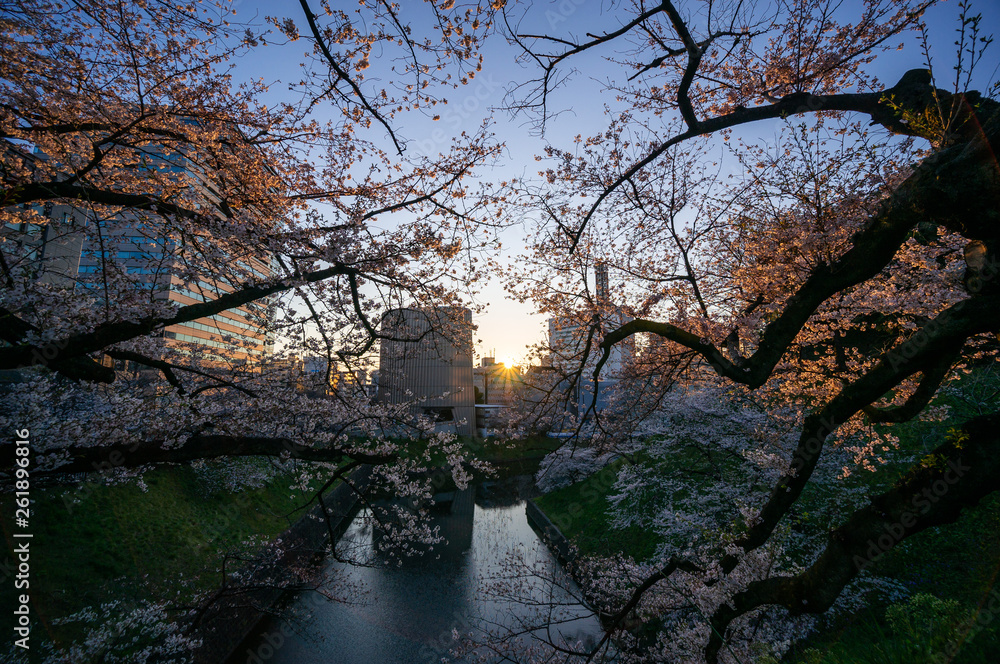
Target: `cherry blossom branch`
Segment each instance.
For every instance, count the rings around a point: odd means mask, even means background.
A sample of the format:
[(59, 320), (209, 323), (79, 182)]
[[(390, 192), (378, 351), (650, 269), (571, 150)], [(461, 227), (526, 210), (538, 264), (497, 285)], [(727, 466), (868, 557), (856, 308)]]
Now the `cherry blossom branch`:
[(190, 394), (194, 396), (209, 389), (215, 389), (223, 387), (229, 387), (252, 397), (257, 397), (255, 392), (245, 387), (193, 367), (181, 365), (158, 359), (148, 357), (132, 351), (118, 350), (108, 350), (105, 354), (114, 359), (134, 362), (146, 366), (160, 370), (168, 382), (177, 389), (179, 395), (188, 394), (174, 371), (183, 371), (195, 374), (210, 379), (217, 384), (211, 385), (203, 385)]
[[(198, 434), (188, 438), (182, 444), (165, 448), (162, 441), (140, 441), (133, 443), (119, 443), (98, 447), (71, 445), (46, 451), (47, 458), (39, 454), (38, 467), (32, 470), (40, 476), (99, 471), (108, 468), (136, 468), (148, 465), (167, 463), (182, 463), (198, 460), (229, 457), (259, 456), (300, 459), (304, 461), (338, 463), (346, 457), (358, 462), (376, 465), (390, 463), (398, 458), (398, 454), (371, 454), (342, 447), (311, 447), (301, 445), (289, 438)], [(0, 445), (0, 458), (13, 465), (15, 445)]]
[(944, 354), (938, 359), (930, 363), (924, 370), (918, 386), (903, 405), (892, 408), (880, 408), (873, 406), (866, 406), (862, 410), (873, 423), (899, 423), (908, 421), (919, 414), (929, 403), (936, 393), (938, 388), (944, 380), (958, 356), (957, 352), (949, 354)]
[(807, 570), (795, 576), (774, 577), (754, 582), (735, 596), (730, 604), (723, 604), (711, 619), (713, 631), (706, 649), (706, 658), (709, 664), (716, 664), (723, 641), (722, 635), (734, 619), (760, 606), (782, 605), (793, 615), (824, 612), (831, 606), (846, 585), (877, 558), (906, 539), (931, 527), (952, 523), (959, 518), (963, 510), (973, 507), (982, 499), (1000, 489), (996, 479), (1000, 469), (1000, 412), (974, 418), (962, 426), (958, 435), (940, 445), (905, 474), (889, 491), (872, 498), (870, 504), (854, 512), (843, 525), (830, 532), (825, 549)]
[[(134, 194), (118, 191), (106, 190), (83, 184), (74, 184), (68, 180), (56, 180), (47, 182), (20, 185), (4, 193), (5, 197), (5, 205), (20, 205), (57, 199), (81, 201), (103, 205), (116, 206), (139, 210), (148, 210), (164, 216), (175, 216), (185, 218), (196, 218), (199, 214), (191, 209), (145, 194)], [(219, 208), (228, 218), (232, 213), (228, 205), (221, 201)]]
[[(848, 385), (820, 411), (807, 416), (791, 466), (774, 487), (756, 522), (735, 544), (746, 553), (765, 544), (779, 522), (797, 500), (810, 478), (823, 449), (825, 440), (834, 430), (868, 405), (880, 398), (905, 378), (919, 371), (931, 376), (938, 376), (938, 366), (948, 358), (954, 358), (970, 335), (1000, 329), (1000, 297), (979, 296), (960, 301), (926, 324), (925, 328), (883, 355), (878, 363), (860, 378)], [(713, 624), (713, 628), (723, 635), (729, 622), (754, 607), (776, 602), (763, 602), (731, 615), (724, 613), (725, 625)], [(728, 555), (721, 559), (722, 570), (728, 574), (739, 564), (740, 556)], [(711, 644), (716, 656), (723, 642), (713, 633)], [(645, 594), (655, 584), (646, 579), (639, 587)], [(648, 578), (658, 578), (657, 572)]]
[[(552, 81), (553, 75), (559, 63), (572, 56), (586, 51), (611, 41), (627, 33), (648, 19), (663, 11), (663, 4), (657, 7), (643, 12), (617, 30), (599, 36), (589, 35), (593, 40), (580, 44), (544, 35), (520, 34), (508, 22), (507, 11), (503, 14), (509, 37), (513, 41), (526, 53), (536, 60), (542, 68), (542, 89), (537, 95), (540, 100), (537, 105), (542, 107), (542, 125), (545, 121), (547, 99), (553, 85)], [(539, 39), (563, 44), (571, 48), (563, 52), (555, 55), (537, 54), (522, 41), (524, 39)]]
[(666, 579), (678, 569), (693, 573), (705, 572), (700, 567), (688, 561), (672, 556), (667, 563), (654, 573), (645, 578), (641, 584), (634, 589), (628, 600), (616, 613), (602, 616), (602, 624), (605, 632), (600, 642), (591, 649), (591, 655), (587, 661), (598, 653), (630, 614), (639, 604), (646, 593), (659, 582)]
[[(539, 102), (521, 107), (537, 106), (542, 108), (541, 124), (544, 125), (547, 119), (546, 109), (548, 96), (557, 84), (553, 82), (557, 67), (567, 59), (616, 40), (639, 28), (648, 33), (644, 26), (648, 20), (662, 13), (666, 13), (683, 45), (679, 48), (670, 48), (657, 39), (665, 53), (655, 59), (630, 78), (634, 78), (651, 69), (658, 67), (667, 60), (687, 54), (689, 58), (688, 70), (692, 73), (685, 90), (689, 87), (700, 62), (702, 54), (715, 42), (722, 37), (734, 37), (737, 41), (754, 36), (748, 31), (723, 30), (714, 32), (701, 41), (694, 40), (672, 2), (667, 0), (654, 7), (642, 12), (616, 30), (599, 34), (588, 33), (589, 41), (578, 42), (543, 34), (520, 33), (507, 23), (509, 38), (542, 67), (541, 88), (535, 95)], [(523, 40), (534, 40), (567, 46), (566, 50), (556, 53), (538, 53), (527, 45)], [(689, 100), (686, 109), (681, 108), (685, 118), (696, 122)]]
[[(439, 186), (427, 193), (367, 212), (358, 219), (356, 223), (367, 221), (381, 215), (401, 210), (410, 207), (414, 207), (424, 202), (434, 202), (434, 197), (462, 179), (472, 166), (472, 162), (465, 162), (461, 168)], [(330, 196), (328, 191), (323, 193), (289, 196), (289, 200), (308, 200), (319, 199)], [(318, 230), (336, 230), (338, 226), (325, 226)]]
[(611, 351), (614, 345), (638, 333), (648, 332), (678, 343), (699, 354), (721, 375), (741, 383), (750, 384), (750, 379), (742, 369), (728, 359), (709, 341), (672, 324), (642, 319), (634, 319), (607, 334), (599, 345), (603, 353), (595, 366), (593, 374), (596, 381), (605, 363), (609, 360)]
[[(595, 377), (610, 355), (612, 345), (639, 332), (651, 332), (681, 344), (699, 353), (720, 375), (753, 388), (764, 384), (801, 329), (822, 303), (835, 294), (871, 279), (888, 265), (912, 228), (929, 218), (969, 237), (993, 238), (997, 228), (988, 220), (996, 218), (996, 211), (991, 205), (983, 205), (973, 191), (979, 191), (980, 182), (968, 174), (984, 170), (982, 177), (992, 177), (992, 143), (996, 142), (1000, 129), (994, 121), (983, 128), (987, 132), (941, 150), (928, 157), (882, 204), (863, 229), (852, 238), (851, 248), (832, 264), (820, 263), (787, 301), (780, 315), (763, 328), (756, 352), (739, 365), (729, 360), (710, 341), (670, 324), (637, 319), (608, 334), (600, 344), (603, 353), (595, 371)], [(983, 102), (980, 109), (982, 121), (998, 115), (1000, 104)]]
[[(19, 128), (19, 132), (26, 132), (36, 134), (83, 134), (91, 132), (122, 132), (124, 127), (104, 122), (88, 121), (74, 123), (34, 124)], [(184, 142), (190, 140), (181, 133), (159, 127), (142, 126), (141, 122), (154, 116), (140, 114), (125, 127), (132, 132), (150, 137), (169, 138)], [(35, 115), (29, 116), (18, 109), (8, 104), (0, 104), (1, 108), (18, 115), (27, 121), (45, 121), (43, 117)], [(21, 137), (0, 131), (0, 138), (8, 139)]]
[(315, 20), (315, 16), (306, 0), (300, 0), (300, 4), (306, 17), (309, 26), (318, 47), (339, 80), (343, 81), (349, 86), (364, 108), (371, 114), (374, 119), (386, 129), (397, 151), (401, 155), (403, 150), (393, 129), (379, 111), (372, 106), (358, 85), (343, 68), (330, 51)]
[(0, 368), (6, 369), (30, 366), (41, 356), (46, 358), (49, 363), (56, 363), (103, 349), (116, 343), (146, 335), (158, 329), (172, 325), (191, 321), (241, 306), (277, 293), (293, 289), (302, 283), (313, 283), (335, 276), (353, 273), (357, 269), (340, 263), (327, 268), (321, 269), (299, 275), (294, 279), (281, 280), (267, 285), (254, 286), (246, 285), (241, 289), (222, 295), (216, 299), (181, 307), (174, 316), (166, 317), (151, 317), (139, 322), (123, 321), (101, 324), (91, 332), (79, 334), (44, 346), (22, 344), (0, 349)]
[[(74, 380), (81, 380), (110, 383), (114, 380), (114, 371), (89, 357), (73, 357), (62, 359), (58, 357), (60, 342), (52, 342), (36, 347), (30, 358), (32, 364), (43, 364)], [(25, 336), (32, 332), (39, 333), (39, 328), (21, 319), (5, 307), (0, 306), (0, 339), (12, 345), (20, 344)]]
[(670, 1), (665, 1), (661, 5), (683, 45), (688, 56), (688, 61), (677, 89), (677, 95), (678, 107), (683, 119), (690, 129), (696, 129), (700, 124), (695, 113), (689, 94), (690, 89), (698, 70), (705, 49), (695, 42), (679, 13)]
[[(846, 386), (822, 408), (806, 417), (789, 470), (776, 483), (755, 524), (736, 543), (745, 551), (750, 551), (763, 545), (806, 486), (818, 461), (827, 437), (865, 407), (879, 399), (909, 376), (939, 363), (943, 358), (956, 356), (969, 336), (1000, 329), (1000, 300), (996, 297), (978, 296), (961, 301), (946, 309), (922, 329), (899, 345), (882, 355), (874, 367)], [(737, 556), (727, 556), (723, 561), (723, 570), (730, 571), (738, 562)]]
[[(915, 123), (911, 125), (901, 121), (900, 101), (923, 103), (922, 107), (904, 109), (918, 116), (926, 109), (932, 91), (929, 72), (920, 69), (907, 72), (896, 85), (886, 91), (824, 95), (799, 92), (786, 95), (771, 104), (750, 108), (739, 108), (731, 113), (700, 121), (695, 118), (686, 116), (687, 130), (668, 139), (656, 147), (602, 189), (583, 217), (579, 226), (571, 232), (571, 251), (575, 250), (590, 220), (609, 196), (630, 179), (659, 158), (672, 147), (689, 139), (764, 120), (782, 118), (809, 113), (836, 111), (852, 111), (869, 115), (874, 123), (879, 124), (894, 133), (926, 138), (936, 143), (941, 136), (929, 134), (930, 129)], [(939, 95), (951, 98), (950, 92), (936, 91)]]

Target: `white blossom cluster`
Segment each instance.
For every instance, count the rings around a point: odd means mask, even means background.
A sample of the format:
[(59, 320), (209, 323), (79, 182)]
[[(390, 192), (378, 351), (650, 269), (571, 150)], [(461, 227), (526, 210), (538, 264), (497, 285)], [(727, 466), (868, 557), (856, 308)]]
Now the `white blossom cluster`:
[[(578, 558), (571, 567), (584, 589), (579, 601), (606, 618), (617, 614), (644, 581), (675, 559), (686, 564), (647, 589), (633, 609), (612, 628), (615, 636), (596, 651), (591, 647), (576, 651), (577, 661), (701, 663), (712, 630), (707, 620), (755, 581), (801, 573), (825, 545), (828, 525), (839, 523), (868, 499), (865, 486), (838, 472), (849, 450), (833, 449), (823, 456), (813, 476), (819, 491), (837, 491), (839, 501), (824, 501), (816, 514), (801, 506), (795, 507), (767, 544), (746, 552), (734, 543), (738, 533), (756, 522), (775, 480), (788, 470), (801, 427), (801, 418), (794, 410), (757, 405), (743, 393), (723, 390), (716, 381), (704, 381), (684, 389), (675, 389), (654, 413), (641, 421), (637, 435), (618, 447), (623, 460), (615, 483), (607, 496), (611, 528), (637, 527), (656, 534), (661, 544), (652, 557), (639, 562), (627, 556)], [(820, 623), (814, 615), (792, 617), (781, 607), (765, 607), (742, 615), (730, 625), (720, 661), (733, 664), (774, 660)], [(608, 445), (567, 445), (545, 458), (537, 479), (542, 490), (552, 490), (581, 479), (603, 467), (613, 457)], [(864, 573), (846, 588), (826, 617), (849, 613), (876, 597), (891, 602), (905, 596), (905, 589), (897, 582)], [(499, 632), (491, 648), (518, 662), (544, 661), (527, 649), (518, 650)], [(537, 566), (521, 574), (558, 583), (558, 574)], [(719, 560), (731, 554), (739, 560), (732, 570), (724, 573)], [(505, 589), (511, 602), (520, 597), (513, 582)]]
[(144, 664), (148, 662), (180, 663), (189, 661), (190, 651), (199, 646), (200, 642), (184, 634), (178, 623), (169, 619), (166, 602), (142, 601), (135, 605), (129, 605), (122, 601), (113, 601), (95, 608), (89, 607), (73, 615), (52, 621), (56, 624), (80, 623), (86, 627), (87, 633), (83, 640), (63, 649), (48, 643), (44, 645), (44, 662), (49, 663), (102, 661), (112, 663)]

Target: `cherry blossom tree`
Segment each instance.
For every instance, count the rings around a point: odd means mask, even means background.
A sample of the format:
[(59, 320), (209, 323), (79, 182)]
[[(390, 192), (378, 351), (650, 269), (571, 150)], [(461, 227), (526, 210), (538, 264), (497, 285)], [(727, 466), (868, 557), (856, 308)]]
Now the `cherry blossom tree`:
[[(98, 471), (134, 477), (153, 465), (250, 456), (297, 460), (301, 484), (318, 477), (322, 493), (366, 463), (375, 467), (371, 491), (386, 490), (402, 497), (429, 497), (431, 458), (464, 487), (470, 462), (454, 436), (435, 434), (431, 423), (411, 416), (404, 405), (376, 404), (355, 381), (356, 371), (367, 370), (382, 337), (379, 320), (388, 308), (462, 306), (483, 274), (481, 255), (494, 241), (499, 198), (474, 175), (500, 153), (488, 129), (448, 137), (434, 150), (415, 151), (404, 121), (431, 123), (450, 92), (472, 81), (481, 69), (479, 43), (492, 22), (494, 7), (434, 2), (406, 7), (382, 1), (344, 9), (324, 0), (282, 7), (287, 15), (249, 19), (240, 3), (80, 2), (29, 0), (4, 5), (0, 43), (0, 210), (4, 225), (0, 238), (0, 369), (6, 373), (0, 419), (8, 430), (30, 429), (32, 478)], [(389, 541), (437, 537), (411, 513), (380, 514), (399, 531)], [(321, 359), (316, 385), (302, 384), (301, 356)], [(199, 343), (169, 330), (185, 324), (209, 331)], [(253, 71), (288, 58), (292, 75)], [(12, 437), (1, 446), (8, 470), (15, 468)], [(425, 439), (418, 454), (398, 442), (408, 437)], [(231, 475), (235, 487), (255, 479)]]
[[(458, 136), (437, 155), (414, 154), (399, 127), (402, 114), (431, 114), (448, 90), (471, 81), (481, 66), (477, 48), (493, 9), (427, 4), (428, 36), (414, 36), (395, 5), (377, 2), (354, 13), (304, 2), (291, 17), (267, 17), (264, 25), (237, 24), (232, 6), (25, 2), (5, 10), (3, 49), (3, 211), (6, 228), (2, 249), (3, 319), (0, 369), (19, 370), (30, 379), (15, 387), (13, 419), (30, 416), (77, 430), (38, 458), (38, 472), (85, 470), (126, 444), (120, 467), (232, 454), (281, 455), (324, 439), (327, 450), (295, 453), (326, 461), (342, 460), (347, 447), (328, 445), (350, 426), (366, 427), (369, 399), (340, 390), (338, 403), (319, 407), (287, 390), (280, 361), (247, 359), (280, 334), (293, 354), (311, 354), (325, 359), (326, 381), (363, 366), (379, 336), (379, 315), (390, 307), (454, 305), (482, 274), (477, 255), (490, 244), (491, 194), (470, 180), (473, 170), (498, 154), (488, 132)], [(244, 57), (265, 58), (269, 48), (283, 55), (304, 45), (303, 75), (278, 96), (263, 79), (238, 80)], [(237, 352), (199, 353), (168, 341), (165, 327), (213, 318), (250, 331), (217, 326), (215, 338)], [(109, 409), (101, 415), (67, 418), (28, 396), (48, 390), (77, 392)], [(152, 419), (145, 439), (131, 425), (101, 441), (100, 423), (112, 415)], [(218, 415), (258, 412), (262, 426), (254, 435), (229, 430)], [(296, 434), (316, 426), (304, 421), (333, 407), (339, 411), (322, 433), (301, 441)], [(144, 393), (156, 396), (156, 405), (135, 390), (124, 365), (159, 377)], [(85, 270), (64, 267), (82, 248), (98, 263)], [(374, 448), (354, 459), (387, 460), (393, 452)], [(180, 286), (190, 298), (168, 300), (163, 290)], [(244, 324), (219, 315), (242, 308)], [(123, 260), (119, 250), (123, 240), (137, 245)], [(371, 64), (377, 51), (385, 64)]]
[[(616, 345), (640, 340), (631, 366), (619, 374), (619, 407), (589, 414), (601, 445), (628, 455), (664, 456), (663, 441), (635, 445), (630, 434), (643, 425), (669, 440), (684, 418), (663, 420), (694, 386), (707, 384), (753, 403), (775, 423), (750, 456), (767, 470), (717, 475), (706, 490), (686, 493), (689, 502), (643, 517), (639, 506), (663, 505), (683, 481), (625, 463), (615, 513), (621, 523), (641, 523), (676, 534), (652, 563), (623, 570), (606, 560), (589, 571), (608, 631), (630, 644), (627, 652), (650, 661), (750, 661), (763, 616), (792, 620), (827, 612), (870, 563), (871, 543), (892, 532), (881, 552), (928, 528), (951, 523), (995, 489), (998, 414), (995, 405), (937, 438), (933, 451), (903, 450), (911, 464), (900, 471), (881, 467), (900, 442), (893, 428), (916, 417), (941, 418), (933, 398), (957, 377), (996, 360), (997, 307), (998, 108), (994, 90), (974, 91), (971, 75), (989, 45), (978, 18), (965, 3), (959, 9), (957, 60), (946, 83), (932, 59), (924, 13), (931, 3), (868, 1), (851, 7), (824, 0), (806, 0), (762, 8), (738, 3), (631, 3), (579, 35), (526, 29), (512, 8), (505, 13), (507, 29), (536, 74), (511, 93), (511, 109), (534, 116), (541, 131), (557, 112), (560, 86), (579, 86), (570, 69), (601, 55), (621, 72), (605, 84), (609, 127), (567, 149), (548, 147), (547, 187), (523, 192), (540, 225), (512, 288), (546, 313), (582, 323), (580, 355), (568, 369), (599, 379)], [(883, 474), (882, 492), (861, 501), (834, 490), (829, 500), (851, 506), (815, 540), (797, 545), (805, 561), (791, 564), (784, 557), (788, 524), (800, 516), (799, 500), (814, 487), (869, 470)], [(701, 434), (718, 454), (747, 453), (745, 431), (734, 450), (732, 432), (746, 425), (747, 413), (738, 408), (728, 415), (700, 413)], [(888, 86), (871, 74), (876, 56), (907, 41), (917, 45), (908, 71)], [(661, 627), (659, 639), (642, 644), (622, 629), (637, 620)], [(610, 268), (612, 302), (599, 297), (590, 276), (598, 263)], [(715, 541), (692, 548), (686, 529), (716, 533)], [(754, 477), (765, 489), (749, 491)]]

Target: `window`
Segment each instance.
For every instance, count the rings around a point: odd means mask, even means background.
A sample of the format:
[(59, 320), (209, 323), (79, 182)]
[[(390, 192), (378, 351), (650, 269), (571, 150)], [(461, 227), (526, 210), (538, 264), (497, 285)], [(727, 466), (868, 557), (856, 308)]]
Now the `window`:
[(422, 407), (423, 414), (436, 423), (449, 422), (455, 422), (454, 407)]
[(141, 259), (162, 258), (162, 252), (154, 251), (147, 252), (139, 251), (118, 251), (117, 256), (120, 259)]

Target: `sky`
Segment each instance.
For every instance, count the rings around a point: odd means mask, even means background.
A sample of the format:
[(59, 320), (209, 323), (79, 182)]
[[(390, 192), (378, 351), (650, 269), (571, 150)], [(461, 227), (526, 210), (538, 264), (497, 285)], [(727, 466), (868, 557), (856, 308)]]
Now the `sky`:
[[(524, 118), (513, 118), (500, 108), (513, 79), (531, 74), (514, 62), (518, 51), (498, 35), (487, 41), (483, 70), (471, 84), (448, 93), (449, 104), (442, 109), (437, 123), (413, 113), (405, 114), (398, 130), (422, 151), (433, 146), (433, 129), (442, 128), (450, 136), (462, 130), (474, 131), (485, 118), (492, 118), (495, 135), (507, 145), (502, 163), (481, 175), (487, 178), (504, 179), (534, 177), (542, 166), (534, 157), (543, 153), (546, 143), (570, 150), (574, 135), (593, 135), (603, 130), (608, 122), (602, 103), (614, 101), (610, 95), (598, 97), (599, 82), (621, 71), (600, 59), (608, 53), (594, 53), (570, 63), (576, 67), (574, 85), (555, 95), (556, 105), (567, 112), (548, 125), (544, 137), (534, 135)], [(531, 304), (521, 304), (506, 293), (498, 277), (483, 286), (475, 301), (487, 305), (485, 312), (475, 317), (478, 358), (489, 354), (508, 363), (523, 363), (529, 345), (545, 342), (547, 331), (546, 318), (533, 313)], [(616, 24), (605, 12), (603, 0), (561, 0), (535, 3), (521, 25), (525, 31), (570, 34), (605, 31)], [(931, 8), (926, 16), (930, 28), (936, 70), (950, 76), (949, 63), (954, 60), (954, 42), (958, 8), (954, 0)], [(239, 70), (272, 82), (299, 76), (298, 59), (307, 44), (301, 41), (283, 48), (283, 57), (275, 57), (273, 50), (263, 55), (252, 55), (241, 62)], [(892, 85), (906, 70), (923, 65), (923, 55), (912, 36), (905, 50), (882, 55), (870, 69), (887, 85)], [(297, 3), (268, 0), (239, 0), (235, 5), (238, 20), (262, 19), (264, 15), (292, 16), (304, 33), (307, 27)], [(524, 248), (524, 228), (516, 223), (502, 234), (503, 249), (502, 262), (509, 265)], [(998, 46), (994, 45), (979, 68), (972, 88), (981, 90), (997, 79)], [(972, 11), (984, 13), (983, 26), (1000, 25), (1000, 4), (992, 0), (973, 4)], [(753, 129), (766, 136), (774, 131), (773, 125)], [(318, 0), (312, 0), (313, 10), (319, 9)], [(378, 74), (378, 63), (373, 63), (374, 76)]]
[[(524, 118), (514, 119), (499, 109), (514, 72), (521, 68), (513, 62), (517, 51), (498, 35), (487, 42), (483, 71), (469, 84), (447, 94), (449, 105), (437, 108), (441, 118), (435, 122), (414, 113), (404, 114), (398, 133), (412, 140), (408, 148), (424, 151), (443, 148), (434, 144), (433, 131), (440, 128), (450, 137), (462, 131), (474, 132), (485, 118), (492, 118), (495, 136), (505, 144), (503, 164), (481, 172), (483, 178), (507, 179), (537, 176), (539, 166), (534, 157), (544, 152), (545, 140), (567, 146), (577, 134), (600, 131), (605, 121), (601, 105), (577, 106), (572, 99), (565, 100), (568, 110), (547, 130), (545, 139), (533, 135)], [(484, 356), (493, 356), (509, 365), (522, 363), (531, 345), (545, 342), (547, 337), (547, 319), (534, 313), (531, 305), (519, 303), (505, 291), (498, 277), (482, 285), (474, 301), (485, 306), (485, 311), (473, 318), (477, 327), (476, 360)], [(280, 81), (302, 76), (297, 63), (307, 45), (301, 41), (279, 49), (283, 57), (275, 57), (273, 49), (264, 57), (252, 55), (238, 63), (237, 72), (269, 81)], [(238, 20), (262, 20), (264, 16), (291, 16), (304, 34), (308, 29), (298, 4), (271, 0), (243, 0), (235, 4)], [(562, 7), (544, 8), (535, 17), (543, 22), (542, 27), (553, 25), (560, 28), (582, 18), (587, 0), (564, 0)], [(516, 223), (501, 235), (503, 263), (510, 264), (524, 247), (524, 228)], [(312, 0), (312, 9), (319, 10), (318, 0)], [(391, 145), (383, 135), (386, 147)]]

